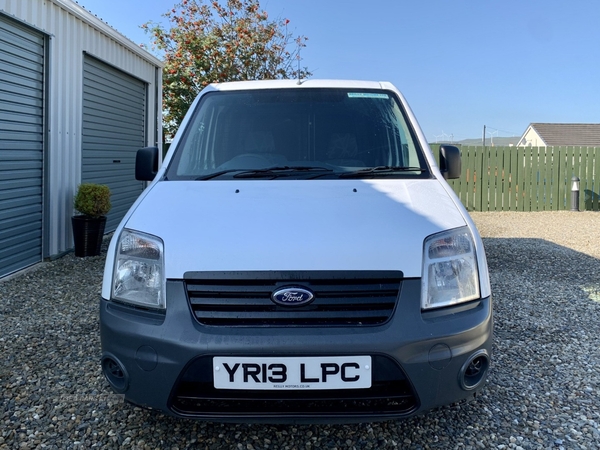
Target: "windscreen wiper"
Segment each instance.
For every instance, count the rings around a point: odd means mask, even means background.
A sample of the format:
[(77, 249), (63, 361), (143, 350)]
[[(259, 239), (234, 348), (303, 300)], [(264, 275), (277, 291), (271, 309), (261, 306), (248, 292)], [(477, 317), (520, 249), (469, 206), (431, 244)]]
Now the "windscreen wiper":
[(376, 166), (357, 170), (348, 172), (339, 173), (338, 176), (341, 178), (349, 178), (358, 177), (366, 175), (387, 175), (399, 173), (404, 172), (423, 172), (427, 170), (420, 167), (400, 166)]
[(230, 169), (220, 171), (197, 177), (196, 180), (209, 180), (230, 173), (239, 172), (232, 176), (235, 178), (274, 178), (293, 175), (299, 172), (305, 173), (314, 172), (332, 172), (332, 169), (318, 166), (276, 166), (262, 169)]
[(198, 177), (194, 180), (207, 180), (218, 177), (225, 174), (229, 173), (238, 172), (244, 171), (244, 169), (227, 169), (229, 170), (224, 170), (216, 172), (201, 176)]
[(321, 173), (326, 172), (331, 172), (334, 170), (319, 166), (277, 166), (263, 169), (245, 170), (237, 174), (233, 175), (233, 178), (275, 178), (295, 175), (299, 173), (307, 174), (313, 172), (317, 172)]

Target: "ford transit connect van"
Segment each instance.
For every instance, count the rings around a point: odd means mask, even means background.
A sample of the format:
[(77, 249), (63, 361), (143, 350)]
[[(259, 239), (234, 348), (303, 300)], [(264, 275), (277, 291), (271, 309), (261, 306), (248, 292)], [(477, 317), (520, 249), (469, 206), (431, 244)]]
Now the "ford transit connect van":
[(132, 403), (182, 417), (221, 421), (268, 422), (364, 421), (406, 417), (434, 407), (472, 398), (484, 385), (490, 363), (492, 339), (492, 302), (484, 249), (476, 227), (445, 179), (460, 176), (460, 155), (457, 147), (441, 146), (439, 167), (405, 99), (393, 85), (379, 82), (282, 80), (213, 84), (203, 90), (190, 109), (161, 166), (157, 148), (140, 149), (136, 163), (136, 178), (151, 182), (117, 227), (107, 254), (100, 309), (103, 371), (111, 387)]

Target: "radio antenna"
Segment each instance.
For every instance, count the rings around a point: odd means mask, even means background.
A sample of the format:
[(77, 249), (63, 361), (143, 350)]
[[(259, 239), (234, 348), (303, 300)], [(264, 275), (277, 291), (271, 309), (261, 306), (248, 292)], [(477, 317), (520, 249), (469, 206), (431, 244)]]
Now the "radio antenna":
[(299, 47), (298, 52), (296, 58), (298, 62), (298, 72), (297, 70), (298, 78), (297, 85), (301, 85), (302, 84), (301, 77), (300, 60), (301, 60), (300, 55), (300, 49)]

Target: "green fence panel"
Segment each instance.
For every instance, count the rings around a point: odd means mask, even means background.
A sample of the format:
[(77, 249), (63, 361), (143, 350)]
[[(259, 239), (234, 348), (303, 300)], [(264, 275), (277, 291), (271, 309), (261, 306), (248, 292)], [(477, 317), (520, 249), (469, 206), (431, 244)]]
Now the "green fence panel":
[(552, 210), (554, 206), (552, 196), (552, 170), (553, 166), (552, 153), (545, 150), (540, 156), (540, 172), (541, 178), (540, 182), (542, 187), (543, 195), (543, 203), (540, 209), (547, 211), (548, 210)]
[(532, 201), (532, 210), (540, 211), (544, 209), (545, 196), (544, 187), (543, 172), (545, 161), (545, 149), (537, 147), (535, 149), (535, 170), (531, 188), (535, 195)]
[(589, 191), (589, 186), (592, 178), (589, 163), (594, 159), (588, 147), (581, 147), (580, 151), (581, 153), (581, 160), (579, 168), (580, 186), (580, 196), (579, 209), (586, 209), (587, 192)]
[(558, 209), (566, 209), (565, 201), (567, 188), (566, 185), (566, 174), (568, 170), (567, 163), (567, 147), (559, 147), (554, 149), (558, 151), (557, 158), (558, 171), (557, 173), (556, 180), (558, 184), (558, 196), (557, 201)]
[(551, 210), (560, 210), (560, 185), (561, 185), (559, 177), (560, 173), (560, 155), (558, 150), (553, 147), (549, 147), (547, 150), (547, 154), (551, 163), (551, 190), (550, 195), (552, 204), (551, 205)]
[(498, 151), (498, 147), (491, 147), (491, 159), (493, 162), (492, 169), (493, 167), (493, 178), (494, 182), (493, 186), (494, 190), (494, 211), (502, 211), (504, 208), (504, 192), (505, 188), (504, 181), (504, 152)]
[[(574, 171), (573, 175), (579, 178), (584, 182), (579, 184), (585, 186), (587, 179), (587, 175), (586, 171), (587, 165), (587, 147), (576, 147), (574, 150)], [(576, 210), (580, 210), (584, 199), (583, 190), (580, 188), (579, 202), (578, 202)]]
[(565, 195), (565, 209), (571, 209), (571, 196), (570, 194), (571, 190), (572, 178), (575, 174), (576, 167), (575, 164), (575, 159), (577, 155), (575, 147), (567, 147), (567, 168), (565, 184), (566, 184)]
[(463, 155), (462, 172), (464, 177), (461, 192), (460, 192), (463, 203), (468, 210), (475, 210), (475, 197), (476, 193), (475, 182), (476, 152), (475, 147), (463, 147), (461, 150)]
[[(554, 211), (571, 209), (571, 198), (572, 176), (580, 177), (580, 191), (579, 210), (600, 211), (600, 147), (503, 147), (461, 146), (462, 174), (459, 180), (448, 180), (450, 184), (468, 211)], [(437, 161), (439, 152), (439, 143), (431, 146)]]
[[(497, 192), (496, 173), (496, 165), (495, 152), (493, 147), (486, 147), (485, 152), (485, 158), (486, 156), (484, 171), (485, 176), (484, 181), (486, 183), (483, 187), (484, 205), (487, 200), (487, 209), (490, 211), (496, 211), (496, 196)], [(487, 196), (485, 192), (487, 189)]]
[(518, 152), (515, 163), (517, 167), (515, 179), (515, 189), (517, 192), (517, 200), (516, 211), (524, 211), (524, 204), (525, 202), (524, 198), (525, 194), (524, 189), (524, 179), (525, 175), (524, 164), (524, 156), (523, 152)]
[(595, 149), (589, 147), (584, 149), (585, 157), (585, 161), (582, 161), (581, 172), (585, 180), (585, 184), (580, 184), (580, 209), (587, 210), (593, 210), (594, 192), (594, 177)]
[(559, 208), (556, 202), (556, 197), (554, 188), (557, 184), (557, 180), (554, 179), (555, 168), (554, 149), (550, 147), (546, 149), (544, 156), (544, 211), (555, 211)]
[(525, 177), (525, 167), (524, 162), (525, 156), (524, 152), (518, 152), (515, 161), (516, 168), (515, 173), (515, 187), (517, 202), (515, 206), (515, 211), (524, 211), (525, 195), (524, 191)]
[[(596, 211), (600, 211), (600, 149), (594, 147), (593, 152), (594, 160), (592, 164), (593, 169), (592, 174), (592, 182), (589, 191), (590, 202), (589, 205), (591, 210)], [(587, 208), (587, 202), (586, 205)]]
[(510, 185), (509, 199), (507, 207), (507, 210), (512, 211), (517, 210), (519, 204), (519, 200), (518, 196), (520, 191), (518, 189), (517, 179), (518, 171), (518, 155), (516, 147), (510, 147), (505, 150), (509, 156), (508, 173), (508, 177)]
[(494, 187), (490, 185), (491, 177), (490, 147), (485, 147), (482, 151), (482, 158), (481, 180), (482, 184), (481, 189), (482, 208), (485, 210), (491, 211), (490, 194)]
[(533, 152), (531, 148), (527, 148), (524, 152), (522, 164), (523, 178), (522, 190), (523, 194), (523, 198), (522, 211), (529, 211), (531, 207), (531, 190), (530, 186), (531, 172), (532, 156)]
[(510, 186), (510, 180), (509, 182), (510, 174), (509, 170), (510, 166), (510, 153), (505, 151), (501, 148), (497, 148), (498, 164), (498, 175), (501, 186), (501, 210), (505, 211), (509, 210)]
[(510, 162), (511, 154), (509, 151), (502, 151), (502, 165), (501, 169), (502, 183), (502, 210), (506, 211), (510, 210), (511, 194)]
[(528, 172), (527, 183), (527, 191), (528, 203), (525, 207), (529, 210), (536, 211), (538, 207), (538, 192), (537, 192), (539, 180), (538, 174), (539, 172), (538, 149), (537, 147), (531, 147), (529, 154)]
[(477, 211), (481, 211), (483, 191), (483, 180), (482, 175), (484, 160), (484, 147), (474, 147), (473, 162), (471, 179), (472, 181), (472, 188), (470, 191), (473, 196), (473, 210)]

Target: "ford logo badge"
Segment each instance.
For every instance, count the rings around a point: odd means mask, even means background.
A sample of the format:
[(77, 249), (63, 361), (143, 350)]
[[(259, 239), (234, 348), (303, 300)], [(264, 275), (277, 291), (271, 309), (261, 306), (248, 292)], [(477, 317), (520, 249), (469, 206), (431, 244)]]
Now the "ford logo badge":
[(287, 287), (278, 290), (272, 293), (271, 298), (275, 304), (286, 306), (302, 306), (311, 302), (315, 298), (312, 292), (304, 288), (296, 287)]

